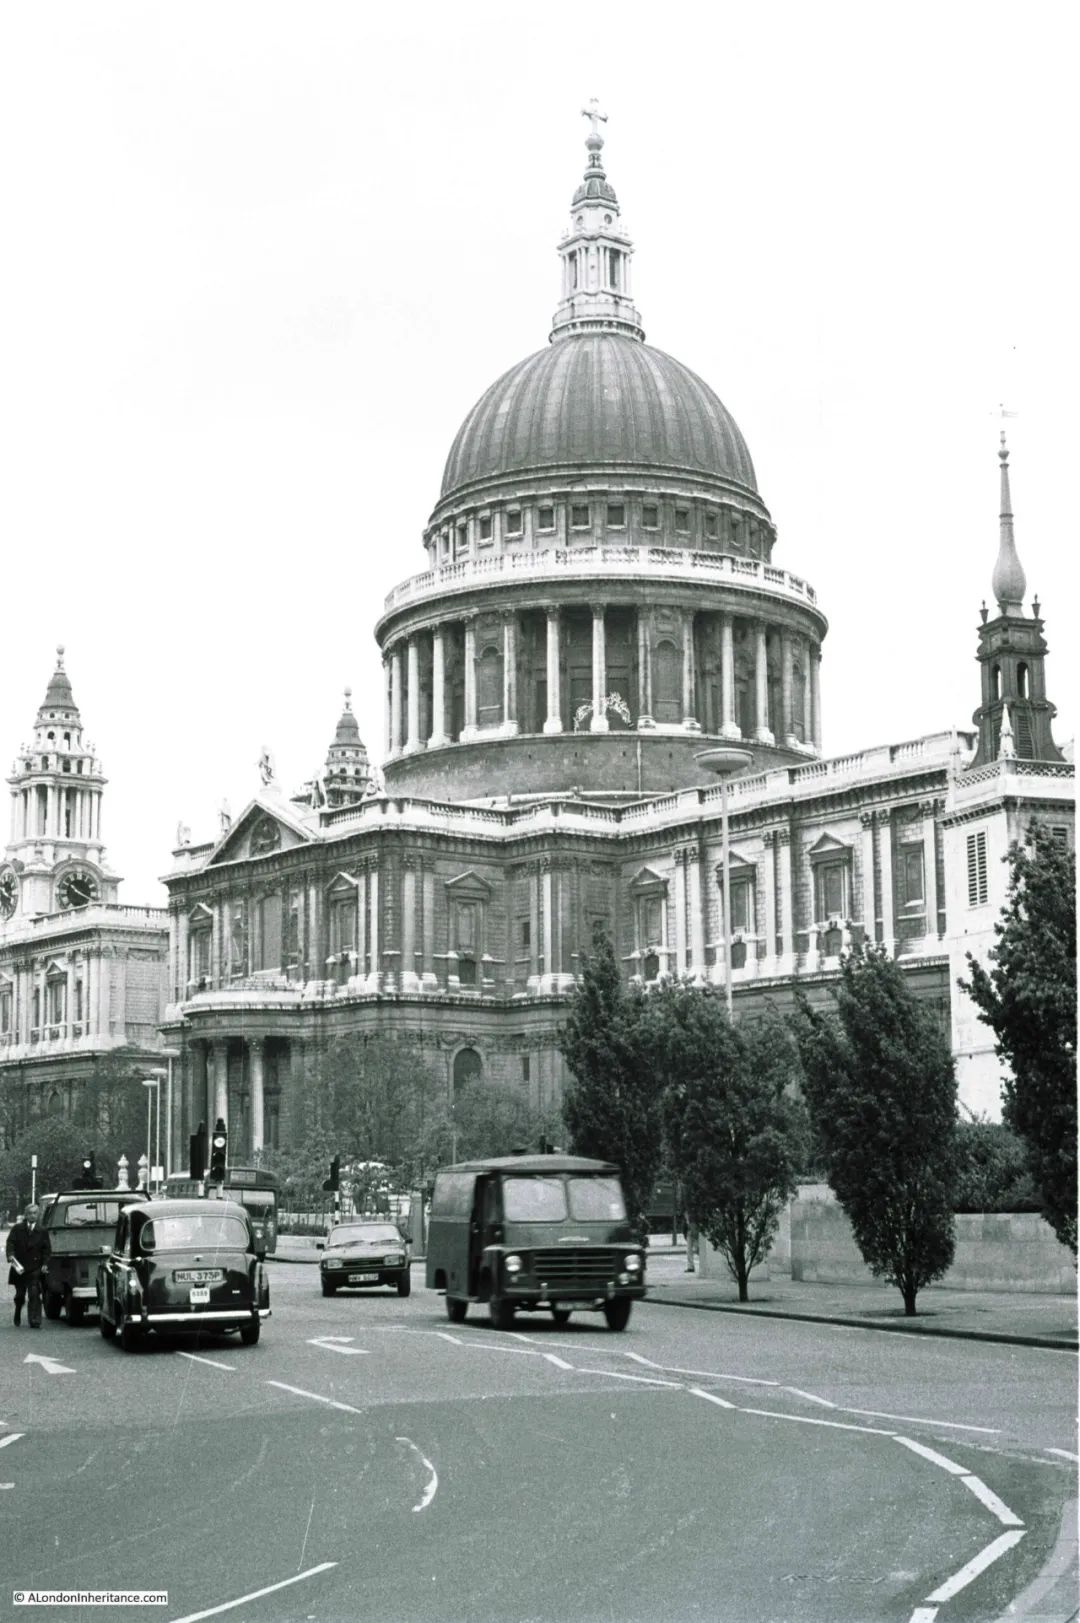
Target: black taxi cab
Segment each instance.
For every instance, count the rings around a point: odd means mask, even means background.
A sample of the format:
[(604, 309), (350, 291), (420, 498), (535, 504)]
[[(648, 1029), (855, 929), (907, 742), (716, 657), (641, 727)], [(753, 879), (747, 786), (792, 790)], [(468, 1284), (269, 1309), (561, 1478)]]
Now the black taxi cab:
[(119, 1338), (124, 1350), (134, 1350), (147, 1332), (186, 1330), (238, 1331), (245, 1346), (258, 1342), (263, 1318), (269, 1317), (269, 1287), (265, 1265), (257, 1254), (250, 1222), (244, 1207), (234, 1202), (175, 1198), (126, 1207), (120, 1214), (111, 1251), (101, 1262), (98, 1273), (99, 1324), (103, 1338)]

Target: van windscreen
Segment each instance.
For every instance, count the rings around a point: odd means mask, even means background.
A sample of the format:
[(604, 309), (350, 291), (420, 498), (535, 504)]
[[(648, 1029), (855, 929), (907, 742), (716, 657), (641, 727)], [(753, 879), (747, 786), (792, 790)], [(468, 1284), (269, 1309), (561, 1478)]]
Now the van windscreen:
[(571, 1177), (568, 1181), (570, 1212), (573, 1218), (580, 1221), (625, 1221), (626, 1209), (619, 1180), (612, 1177)]
[(529, 1222), (562, 1221), (567, 1215), (565, 1185), (562, 1178), (543, 1176), (506, 1177), (502, 1182), (504, 1215), (507, 1222)]

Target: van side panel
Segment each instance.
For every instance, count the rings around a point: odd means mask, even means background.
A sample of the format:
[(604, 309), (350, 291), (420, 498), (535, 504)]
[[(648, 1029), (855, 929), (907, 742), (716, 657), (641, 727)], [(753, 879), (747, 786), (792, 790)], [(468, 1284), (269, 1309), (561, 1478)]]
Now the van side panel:
[(463, 1299), (469, 1295), (469, 1248), (475, 1196), (476, 1174), (464, 1172), (441, 1172), (436, 1177), (429, 1218), (425, 1282), (428, 1288), (443, 1291)]

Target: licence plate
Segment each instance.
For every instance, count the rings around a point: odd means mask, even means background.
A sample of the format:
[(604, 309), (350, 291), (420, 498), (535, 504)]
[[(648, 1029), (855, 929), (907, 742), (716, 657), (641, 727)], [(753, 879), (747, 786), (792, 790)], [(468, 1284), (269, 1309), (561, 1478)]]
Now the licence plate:
[(221, 1270), (197, 1269), (189, 1269), (187, 1270), (177, 1270), (174, 1275), (176, 1282), (202, 1285), (216, 1283), (221, 1279)]
[(210, 1291), (209, 1286), (192, 1286), (189, 1299), (192, 1305), (205, 1305), (209, 1304), (210, 1298)]
[(369, 1283), (377, 1282), (379, 1277), (377, 1273), (348, 1274), (348, 1282), (352, 1284)]

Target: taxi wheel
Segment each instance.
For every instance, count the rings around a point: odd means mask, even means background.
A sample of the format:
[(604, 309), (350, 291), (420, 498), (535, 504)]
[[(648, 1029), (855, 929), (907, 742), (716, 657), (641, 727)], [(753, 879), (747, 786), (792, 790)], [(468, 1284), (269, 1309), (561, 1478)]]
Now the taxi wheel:
[(554, 1323), (558, 1326), (563, 1326), (568, 1323), (571, 1317), (571, 1310), (565, 1308), (553, 1307), (551, 1310)]
[(398, 1276), (397, 1285), (397, 1294), (401, 1297), (408, 1297), (411, 1292), (411, 1277), (408, 1271)]
[(603, 1311), (609, 1329), (613, 1331), (623, 1331), (626, 1327), (630, 1317), (632, 1303), (630, 1299), (615, 1299), (605, 1304)]
[(459, 1324), (465, 1321), (468, 1309), (468, 1301), (447, 1295), (445, 1299), (447, 1317), (451, 1322)]
[(121, 1346), (124, 1351), (130, 1353), (138, 1350), (142, 1341), (142, 1329), (137, 1325), (125, 1324), (120, 1328), (119, 1337)]
[(240, 1332), (240, 1338), (243, 1346), (253, 1346), (257, 1344), (260, 1338), (261, 1324), (258, 1320), (250, 1324), (242, 1326)]
[(111, 1341), (116, 1337), (116, 1326), (105, 1315), (103, 1311), (99, 1315), (99, 1330), (103, 1339)]
[(504, 1299), (492, 1298), (490, 1305), (490, 1319), (496, 1329), (507, 1331), (513, 1328), (515, 1320), (515, 1304)]
[(44, 1309), (45, 1317), (50, 1320), (56, 1320), (60, 1318), (63, 1302), (62, 1294), (50, 1290), (45, 1293), (44, 1300)]

